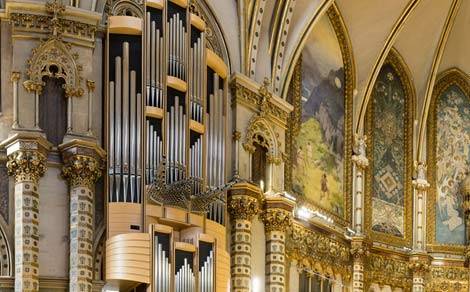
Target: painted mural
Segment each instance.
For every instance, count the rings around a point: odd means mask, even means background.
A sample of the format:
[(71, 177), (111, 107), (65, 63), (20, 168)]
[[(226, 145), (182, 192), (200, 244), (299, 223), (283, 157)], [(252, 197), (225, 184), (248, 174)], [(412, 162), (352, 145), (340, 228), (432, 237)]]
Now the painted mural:
[(404, 232), (404, 202), (405, 144), (405, 123), (406, 101), (405, 91), (402, 82), (393, 67), (386, 63), (382, 68), (376, 81), (373, 93), (372, 116), (372, 140), (373, 146), (372, 153), (373, 157), (372, 178), (372, 230), (403, 238)]
[(324, 209), (342, 217), (344, 213), (343, 182), (344, 147), (344, 125), (345, 118), (344, 114), (345, 104), (344, 73), (343, 62), (340, 47), (333, 28), (327, 16), (324, 16), (314, 28), (310, 35), (302, 54), (302, 81), (301, 122), (299, 134), (295, 139), (294, 161), (292, 177), (293, 191), (305, 197)]
[(465, 244), (465, 239), (463, 212), (461, 207), (462, 201), (462, 197), (460, 193), (460, 183), (465, 177), (465, 173), (469, 170), (470, 164), (470, 99), (455, 85), (451, 86), (440, 95), (436, 105), (436, 159), (437, 163), (436, 168), (436, 185), (437, 189), (436, 206), (436, 242), (443, 244)]

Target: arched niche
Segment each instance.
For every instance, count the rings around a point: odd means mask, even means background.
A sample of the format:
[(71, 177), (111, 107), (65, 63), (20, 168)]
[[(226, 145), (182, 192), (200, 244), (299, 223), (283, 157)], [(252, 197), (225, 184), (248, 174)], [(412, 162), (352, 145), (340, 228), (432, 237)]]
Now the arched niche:
[(469, 171), (470, 167), (470, 81), (467, 75), (458, 69), (453, 68), (444, 72), (439, 76), (434, 89), (428, 114), (427, 135), (427, 177), (430, 184), (427, 203), (427, 235), (428, 245), (432, 251), (451, 252), (460, 253), (464, 251), (465, 237), (465, 225), (462, 204), (461, 183), (465, 177), (465, 172)]
[(365, 224), (373, 239), (384, 243), (402, 246), (410, 246), (412, 238), (412, 152), (413, 122), (415, 103), (415, 92), (409, 70), (403, 59), (396, 50), (392, 49), (386, 59), (375, 83), (371, 101), (368, 106), (366, 121), (367, 145), (367, 154), (369, 161), (369, 170), (366, 175), (365, 198)]

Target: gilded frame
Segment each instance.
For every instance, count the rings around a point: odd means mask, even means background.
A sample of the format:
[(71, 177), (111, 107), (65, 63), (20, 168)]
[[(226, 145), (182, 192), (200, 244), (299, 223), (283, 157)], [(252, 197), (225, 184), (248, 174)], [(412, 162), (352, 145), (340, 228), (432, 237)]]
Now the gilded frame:
[(436, 146), (436, 132), (437, 128), (436, 124), (437, 104), (438, 97), (451, 86), (455, 85), (460, 88), (465, 95), (470, 99), (470, 81), (466, 74), (456, 68), (452, 68), (440, 74), (434, 88), (428, 114), (427, 135), (427, 161), (428, 167), (427, 171), (428, 181), (430, 184), (428, 191), (428, 196), (426, 209), (427, 211), (426, 229), (427, 239), (427, 246), (430, 251), (435, 252), (463, 253), (465, 246), (458, 244), (441, 244), (436, 241), (435, 221), (436, 217), (435, 209), (436, 199), (436, 174), (437, 170), (436, 165), (437, 161)]
[(373, 148), (374, 142), (372, 129), (373, 113), (372, 100), (368, 105), (365, 125), (367, 138), (367, 157), (369, 161), (369, 167), (365, 177), (365, 221), (365, 229), (368, 230), (372, 240), (376, 240), (386, 244), (401, 246), (411, 246), (412, 242), (412, 222), (413, 218), (412, 201), (413, 193), (412, 189), (413, 157), (413, 121), (415, 114), (416, 95), (410, 71), (402, 57), (396, 49), (392, 48), (389, 53), (383, 65), (388, 64), (392, 66), (399, 77), (401, 81), (406, 95), (405, 102), (405, 115), (404, 130), (405, 144), (404, 207), (404, 235), (402, 238), (372, 230), (372, 188), (373, 178), (372, 171), (374, 163), (373, 158)]
[[(351, 198), (352, 186), (352, 163), (351, 161), (353, 137), (352, 133), (353, 103), (353, 92), (356, 82), (354, 57), (353, 59), (352, 47), (347, 29), (342, 16), (337, 6), (333, 3), (327, 11), (327, 15), (336, 35), (340, 47), (343, 63), (345, 78), (345, 97), (344, 162), (343, 172), (344, 184), (343, 190), (344, 202), (344, 216), (340, 216), (319, 206), (311, 200), (298, 197), (298, 201), (314, 210), (318, 210), (331, 216), (335, 221), (345, 226), (350, 224), (351, 220), (351, 212), (352, 202)], [(286, 133), (286, 150), (285, 169), (285, 189), (292, 191), (293, 153), (295, 146), (294, 138), (300, 129), (301, 104), (300, 101), (301, 97), (302, 71), (301, 64), (302, 60), (302, 56), (300, 56), (295, 66), (290, 82), (288, 96), (289, 100), (294, 107), (288, 121), (288, 125)]]

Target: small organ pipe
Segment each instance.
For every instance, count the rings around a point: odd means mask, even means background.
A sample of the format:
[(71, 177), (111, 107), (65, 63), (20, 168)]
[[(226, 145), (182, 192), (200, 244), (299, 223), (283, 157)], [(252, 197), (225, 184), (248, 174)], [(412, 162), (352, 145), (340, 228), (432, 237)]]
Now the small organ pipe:
[(130, 183), (131, 201), (135, 202), (137, 198), (136, 195), (136, 174), (135, 170), (136, 164), (135, 158), (136, 154), (136, 123), (137, 125), (136, 116), (136, 73), (134, 70), (130, 72), (130, 144), (130, 161), (129, 163), (130, 167), (129, 172), (130, 176)]
[[(149, 64), (151, 64), (151, 52), (148, 48), (150, 47), (151, 39), (150, 40), (151, 33), (149, 29), (146, 30), (145, 43), (145, 48), (147, 48), (145, 51), (145, 58), (147, 66), (145, 66), (146, 70), (146, 75), (145, 73), (146, 79), (146, 88), (147, 92), (146, 99), (146, 105), (151, 105), (150, 102), (150, 88), (151, 84), (150, 79), (150, 72), (151, 70)], [(151, 13), (147, 11), (146, 20), (146, 27), (149, 28), (151, 27), (150, 22), (151, 24)]]

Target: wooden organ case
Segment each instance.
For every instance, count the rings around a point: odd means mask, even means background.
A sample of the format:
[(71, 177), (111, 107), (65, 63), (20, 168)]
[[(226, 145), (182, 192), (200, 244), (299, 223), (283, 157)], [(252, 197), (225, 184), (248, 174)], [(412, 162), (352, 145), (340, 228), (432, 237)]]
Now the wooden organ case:
[(207, 213), (195, 213), (190, 210), (169, 204), (160, 204), (151, 200), (149, 193), (152, 184), (160, 183), (171, 186), (187, 179), (192, 181), (191, 195), (196, 196), (209, 188), (216, 188), (226, 183), (226, 141), (227, 81), (228, 69), (222, 59), (206, 47), (205, 24), (201, 18), (191, 13), (186, 0), (147, 0), (144, 4), (142, 18), (128, 15), (110, 16), (108, 20), (106, 71), (106, 85), (107, 108), (106, 128), (108, 159), (106, 184), (108, 197), (107, 216), (106, 280), (118, 286), (121, 292), (145, 285), (153, 292), (211, 292), (227, 290), (229, 278), (229, 257), (225, 245), (225, 206), (223, 202), (213, 202)]

